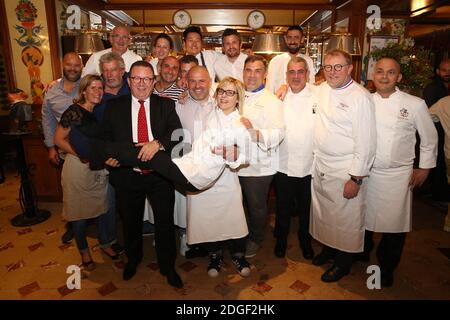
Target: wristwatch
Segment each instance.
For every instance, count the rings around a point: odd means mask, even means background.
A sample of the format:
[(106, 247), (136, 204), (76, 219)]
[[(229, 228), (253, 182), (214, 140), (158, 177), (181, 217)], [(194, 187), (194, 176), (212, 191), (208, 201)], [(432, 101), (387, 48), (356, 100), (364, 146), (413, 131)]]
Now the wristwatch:
[(161, 151), (165, 151), (165, 149), (161, 142), (158, 140), (157, 141), (157, 142), (159, 146), (159, 150)]
[(356, 183), (356, 184), (360, 186), (361, 184), (362, 186), (363, 179), (359, 179), (353, 176), (351, 176), (351, 180)]

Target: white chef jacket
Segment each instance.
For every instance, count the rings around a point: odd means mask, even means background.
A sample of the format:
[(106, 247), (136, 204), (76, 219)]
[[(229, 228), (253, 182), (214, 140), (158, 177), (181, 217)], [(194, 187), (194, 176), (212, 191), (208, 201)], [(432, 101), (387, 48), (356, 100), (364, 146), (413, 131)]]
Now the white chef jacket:
[(275, 174), (278, 163), (277, 154), (275, 150), (283, 139), (285, 128), (282, 103), (277, 97), (267, 90), (265, 89), (256, 92), (250, 92), (246, 91), (246, 95), (243, 110), (241, 110), (242, 116), (249, 119), (255, 129), (259, 130), (263, 140), (257, 143), (252, 141), (245, 151), (249, 160), (249, 165), (239, 168), (238, 176), (266, 176)]
[(215, 70), (215, 64), (219, 56), (223, 55), (222, 54), (213, 50), (204, 50), (200, 53), (196, 55), (196, 57), (200, 66), (204, 66), (201, 58), (201, 54), (202, 52), (203, 53), (203, 57), (208, 71), (212, 81), (214, 84), (216, 75)]
[(374, 160), (376, 144), (376, 130), (374, 108), (372, 98), (368, 91), (357, 83), (352, 82), (340, 89), (333, 89), (325, 82), (318, 87), (319, 106), (317, 110), (314, 137), (314, 160), (312, 198), (312, 213), (310, 223), (310, 233), (316, 239), (326, 245), (347, 252), (359, 252), (363, 251), (364, 235), (364, 217), (363, 213), (366, 184), (361, 185), (357, 198), (347, 199), (343, 197), (344, 184), (350, 179), (349, 175), (360, 176), (367, 176)]
[[(91, 55), (82, 71), (82, 77), (88, 74), (95, 74), (100, 75), (99, 61), (101, 56), (112, 51), (112, 49), (110, 48), (95, 53)], [(128, 49), (122, 56), (125, 63), (125, 71), (128, 72), (131, 66), (134, 62), (142, 60), (142, 57), (136, 54), (132, 51)]]
[(239, 80), (243, 83), (243, 77), (244, 63), (248, 56), (247, 54), (241, 52), (237, 59), (233, 63), (229, 61), (228, 57), (224, 54), (219, 56), (216, 61), (214, 66), (216, 74), (219, 80), (220, 81), (227, 76), (232, 77)]
[(366, 229), (377, 232), (410, 232), (412, 224), (411, 216), (412, 202), (412, 192), (409, 187), (415, 155), (416, 131), (420, 137), (420, 156), (419, 167), (425, 169), (432, 168), (436, 165), (437, 149), (437, 133), (424, 100), (396, 89), (388, 98), (383, 98), (377, 93), (373, 94), (375, 105), (377, 133), (377, 144), (376, 155), (373, 167), (367, 182), (368, 186), (366, 199), (367, 203), (365, 218)]
[(250, 143), (250, 135), (247, 129), (241, 124), (240, 119), (236, 117), (232, 119), (232, 126), (223, 126), (221, 121), (213, 119), (221, 118), (217, 114), (222, 111), (215, 108), (208, 118), (208, 124), (204, 132), (196, 139), (192, 145), (192, 151), (173, 161), (191, 184), (200, 190), (206, 189), (213, 185), (215, 181), (223, 171), (226, 165), (233, 169), (237, 168), (248, 161), (244, 152), (240, 152), (237, 161), (225, 161), (221, 155), (216, 155), (211, 152), (211, 148), (222, 146), (227, 146), (236, 145), (239, 150), (245, 150), (246, 146)]
[(316, 110), (318, 106), (318, 99), (314, 93), (310, 85), (306, 83), (306, 87), (298, 93), (293, 93), (289, 88), (282, 105), (284, 115), (284, 119), (286, 128), (284, 140), (280, 144), (278, 151), (279, 164), (278, 171), (292, 177), (304, 177), (312, 173), (313, 155), (313, 139)]
[[(291, 60), (291, 56), (287, 52), (276, 56), (270, 61), (268, 69), (268, 73), (266, 81), (266, 88), (270, 91), (274, 93), (277, 91), (282, 84), (286, 84), (286, 79), (287, 63)], [(305, 59), (308, 65), (309, 72), (309, 77), (308, 81), (310, 85), (315, 83), (315, 70), (314, 65), (312, 60), (309, 56), (298, 53), (297, 56)]]
[(195, 139), (199, 137), (206, 127), (208, 117), (211, 112), (215, 106), (215, 102), (213, 98), (209, 97), (208, 101), (202, 104), (194, 99), (189, 95), (184, 104), (177, 102), (176, 105), (176, 112), (180, 119), (182, 126), (185, 131), (184, 142), (191, 144)]
[[(188, 201), (188, 217), (187, 242), (190, 244), (219, 241), (244, 238), (248, 233), (246, 220), (242, 202), (242, 194), (241, 189), (236, 171), (227, 166), (219, 177), (211, 187), (203, 191), (187, 195)], [(245, 127), (240, 122), (240, 116), (237, 110), (226, 116), (220, 109), (216, 108), (211, 114), (208, 120), (207, 130), (203, 136), (198, 139), (203, 139), (211, 146), (216, 145), (227, 144), (228, 139), (233, 139), (235, 130), (242, 133), (248, 138)]]
[[(202, 104), (192, 98), (189, 96), (184, 104), (176, 103), (176, 110), (183, 128), (183, 133), (184, 137), (183, 142), (183, 146), (189, 145), (189, 150), (194, 140), (199, 137), (206, 127), (208, 117), (214, 107), (214, 100), (210, 97), (206, 103)], [(174, 220), (174, 224), (182, 228), (187, 228), (187, 199), (185, 195), (176, 190), (175, 191)]]

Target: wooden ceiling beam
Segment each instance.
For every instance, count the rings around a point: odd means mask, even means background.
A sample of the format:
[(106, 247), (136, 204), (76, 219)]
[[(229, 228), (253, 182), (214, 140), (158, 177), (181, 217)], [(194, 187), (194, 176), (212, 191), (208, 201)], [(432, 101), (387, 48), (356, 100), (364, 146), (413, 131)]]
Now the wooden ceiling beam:
[(335, 9), (335, 6), (330, 4), (308, 4), (286, 3), (279, 3), (275, 2), (271, 3), (224, 3), (216, 2), (194, 3), (162, 3), (110, 3), (112, 4), (105, 3), (104, 10), (151, 10), (174, 9), (172, 10), (181, 9), (261, 9), (269, 10), (271, 9), (278, 10), (331, 10)]
[(106, 3), (100, 0), (69, 0), (68, 2), (72, 4), (77, 5), (81, 8), (87, 10), (92, 11), (96, 11), (105, 10), (105, 7)]

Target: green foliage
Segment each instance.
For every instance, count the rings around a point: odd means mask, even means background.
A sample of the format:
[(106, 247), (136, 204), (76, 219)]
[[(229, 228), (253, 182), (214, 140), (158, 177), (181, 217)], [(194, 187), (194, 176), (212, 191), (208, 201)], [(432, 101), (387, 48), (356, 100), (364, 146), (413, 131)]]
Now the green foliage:
[(406, 38), (398, 43), (389, 43), (385, 48), (373, 50), (370, 54), (370, 56), (377, 60), (384, 57), (394, 58), (401, 65), (401, 72), (403, 76), (401, 82), (398, 84), (401, 89), (413, 93), (420, 93), (426, 85), (430, 82), (433, 75), (433, 68), (430, 62), (431, 55), (430, 51), (420, 47), (414, 47), (414, 40), (410, 38)]

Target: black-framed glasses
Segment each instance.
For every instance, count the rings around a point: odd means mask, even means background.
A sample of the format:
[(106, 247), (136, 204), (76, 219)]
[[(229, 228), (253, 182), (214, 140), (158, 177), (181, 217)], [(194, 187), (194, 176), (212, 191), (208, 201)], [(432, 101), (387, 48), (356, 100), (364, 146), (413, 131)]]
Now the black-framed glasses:
[(220, 95), (227, 94), (225, 95), (231, 97), (237, 94), (237, 92), (232, 90), (225, 90), (221, 88), (218, 88), (217, 90), (217, 94)]
[(331, 72), (334, 68), (334, 71), (338, 72), (341, 71), (344, 66), (348, 66), (350, 64), (343, 64), (345, 65), (339, 64), (335, 64), (337, 65), (332, 66), (334, 65), (323, 65), (323, 67), (322, 67), (324, 71), (329, 72)]
[(148, 84), (152, 82), (155, 78), (153, 77), (129, 77), (134, 84), (138, 84), (142, 81), (145, 83), (143, 84)]

